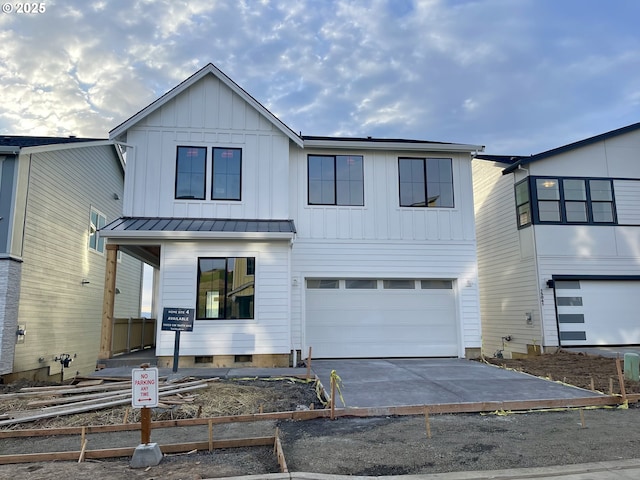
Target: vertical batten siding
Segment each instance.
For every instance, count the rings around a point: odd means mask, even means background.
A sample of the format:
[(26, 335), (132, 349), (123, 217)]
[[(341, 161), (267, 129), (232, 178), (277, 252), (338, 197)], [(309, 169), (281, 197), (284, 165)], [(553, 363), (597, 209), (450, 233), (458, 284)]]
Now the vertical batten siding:
[(4, 259), (0, 261), (0, 375), (12, 373), (13, 369), (15, 344), (16, 344), (16, 332), (19, 324), (18, 319), (18, 311), (20, 291), (21, 263), (8, 259)]
[[(123, 193), (122, 172), (112, 146), (64, 149), (32, 154), (24, 232), (24, 245), (19, 312), (19, 321), (27, 324), (27, 334), (24, 344), (16, 345), (14, 372), (50, 366), (52, 374), (58, 373), (60, 365), (52, 359), (61, 353), (78, 354), (66, 375), (93, 371), (98, 354), (102, 312), (105, 256), (88, 249), (88, 234), (91, 205), (105, 215), (109, 221), (121, 216), (122, 200), (114, 200), (114, 192), (121, 198)], [(139, 291), (137, 297), (131, 294), (128, 305), (125, 297), (119, 301), (119, 312), (135, 316), (139, 315)], [(140, 282), (139, 268), (133, 283)], [(91, 283), (82, 285), (83, 278)]]
[[(210, 218), (289, 219), (289, 203), (287, 189), (289, 139), (241, 98), (217, 79), (207, 76), (161, 107), (127, 132), (128, 143), (136, 145), (132, 168), (135, 174), (126, 177), (127, 191), (134, 192), (125, 206), (125, 212), (131, 212), (132, 216)], [(205, 200), (175, 200), (176, 147), (180, 146), (207, 146), (207, 162)], [(212, 147), (242, 148), (242, 180), (241, 201), (211, 201), (212, 169)], [(135, 182), (135, 188), (129, 188), (129, 182)]]
[[(527, 353), (527, 344), (542, 342), (536, 266), (533, 253), (521, 248), (521, 242), (532, 242), (527, 237), (533, 236), (533, 227), (517, 230), (513, 175), (502, 176), (503, 165), (481, 160), (473, 160), (473, 170), (479, 277), (480, 303), (482, 321), (483, 353), (490, 356), (502, 347), (502, 337), (512, 335), (513, 341), (505, 344), (507, 356), (510, 352)], [(533, 324), (527, 326), (524, 314), (531, 311)]]
[[(291, 352), (290, 333), (289, 260), (289, 243), (285, 241), (248, 243), (244, 242), (201, 241), (197, 242), (168, 242), (162, 245), (160, 303), (158, 314), (160, 319), (163, 307), (176, 307), (195, 308), (197, 285), (197, 257), (243, 257), (252, 256), (256, 258), (254, 320), (195, 320), (194, 331), (181, 335), (180, 355), (203, 355), (280, 354)], [(158, 331), (156, 354), (163, 356), (173, 355), (174, 333)]]
[(476, 263), (475, 246), (474, 242), (440, 242), (427, 244), (423, 242), (322, 241), (298, 239), (293, 245), (292, 256), (292, 277), (298, 279), (298, 287), (292, 287), (292, 335), (295, 348), (305, 350), (307, 346), (303, 337), (305, 317), (304, 304), (305, 278), (417, 278), (422, 279), (439, 278), (456, 280), (458, 301), (458, 323), (462, 343), (460, 356), (464, 356), (464, 348), (478, 348), (480, 344), (480, 322), (477, 298)]
[[(290, 210), (296, 223), (298, 238), (321, 239), (342, 239), (430, 241), (475, 241), (475, 234), (471, 188), (470, 157), (462, 154), (401, 152), (357, 151), (342, 152), (337, 149), (303, 151), (292, 145), (290, 149), (291, 165), (291, 178), (289, 184), (291, 192)], [(308, 205), (307, 156), (311, 154), (345, 154), (362, 155), (364, 160), (364, 206), (330, 206)], [(408, 208), (399, 206), (398, 160), (400, 156), (452, 158), (455, 208)]]

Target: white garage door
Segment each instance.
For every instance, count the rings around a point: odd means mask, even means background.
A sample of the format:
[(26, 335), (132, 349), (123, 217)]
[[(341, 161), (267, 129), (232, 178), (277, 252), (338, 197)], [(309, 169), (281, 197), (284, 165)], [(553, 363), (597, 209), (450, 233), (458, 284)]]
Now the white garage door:
[(555, 283), (560, 344), (564, 346), (597, 345), (621, 345), (640, 344), (640, 281), (589, 280), (557, 281)]
[(458, 356), (458, 335), (455, 294), (452, 280), (327, 279), (323, 280), (307, 279), (306, 292), (306, 343), (313, 348), (313, 357), (319, 358), (398, 357), (432, 357)]

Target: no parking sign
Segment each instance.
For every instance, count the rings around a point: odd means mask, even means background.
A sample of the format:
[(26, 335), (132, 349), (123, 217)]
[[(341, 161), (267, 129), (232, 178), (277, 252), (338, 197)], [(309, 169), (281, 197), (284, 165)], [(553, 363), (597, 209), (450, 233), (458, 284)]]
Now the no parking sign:
[(132, 369), (132, 405), (134, 408), (153, 407), (157, 407), (158, 403), (158, 370), (155, 366), (151, 368), (136, 368)]

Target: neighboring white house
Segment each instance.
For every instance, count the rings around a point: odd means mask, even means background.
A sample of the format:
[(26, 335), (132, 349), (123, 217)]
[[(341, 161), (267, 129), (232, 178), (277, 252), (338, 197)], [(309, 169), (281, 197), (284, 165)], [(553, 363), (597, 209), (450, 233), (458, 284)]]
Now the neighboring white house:
[[(161, 319), (164, 307), (195, 308), (195, 330), (181, 335), (180, 364), (252, 365), (284, 365), (313, 349), (313, 357), (364, 357), (463, 356), (478, 354), (481, 342), (471, 170), (471, 154), (481, 150), (482, 146), (411, 140), (299, 136), (211, 63), (110, 132), (111, 139), (128, 147), (123, 217), (100, 230), (107, 242), (138, 255), (156, 268), (154, 314)], [(156, 354), (168, 362), (174, 350), (174, 333), (158, 331)]]
[[(124, 164), (117, 148), (106, 140), (48, 137), (0, 136), (0, 375), (41, 379), (58, 376), (63, 366), (59, 359), (67, 353), (72, 360), (64, 376), (72, 376), (77, 372), (85, 374), (95, 369), (99, 345), (105, 275), (104, 241), (98, 238), (95, 231), (121, 214), (124, 183)], [(139, 316), (142, 264), (130, 257), (122, 254), (116, 308), (117, 316)]]
[(563, 346), (622, 345), (640, 344), (640, 166), (637, 158), (640, 145), (640, 122), (529, 157), (511, 157), (479, 155), (473, 163), (473, 169), (483, 330), (483, 349), (485, 354), (493, 354), (502, 349), (504, 356), (519, 356), (542, 346), (546, 350)]

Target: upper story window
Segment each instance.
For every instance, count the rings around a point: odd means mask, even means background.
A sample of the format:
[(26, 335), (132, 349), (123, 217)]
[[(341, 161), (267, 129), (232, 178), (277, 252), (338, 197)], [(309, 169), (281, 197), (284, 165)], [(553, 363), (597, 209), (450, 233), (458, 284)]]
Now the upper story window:
[(105, 243), (103, 238), (101, 238), (97, 231), (106, 225), (106, 216), (96, 210), (92, 207), (90, 211), (89, 239), (88, 246), (89, 249), (100, 253), (104, 253), (104, 247)]
[(227, 258), (198, 258), (198, 269), (196, 311), (198, 319), (254, 319), (255, 279), (255, 257), (229, 257)]
[(212, 191), (211, 198), (214, 200), (241, 200), (241, 173), (242, 153), (241, 149), (235, 148), (213, 148), (213, 172)]
[(175, 199), (186, 199), (205, 200), (206, 167), (206, 161), (207, 151), (206, 147), (191, 147), (177, 146), (176, 173)]
[(516, 204), (518, 227), (525, 226), (531, 224), (531, 204), (530, 200), (528, 183), (525, 179), (525, 181), (518, 183), (515, 188)]
[(363, 157), (358, 155), (340, 155), (330, 156), (308, 155), (308, 205), (329, 205), (364, 206)]
[(399, 170), (399, 181), (400, 207), (454, 207), (454, 198), (452, 164), (452, 159), (448, 158), (399, 158), (398, 162)]
[(519, 228), (532, 223), (581, 224), (616, 224), (613, 185), (612, 180), (604, 179), (545, 177), (530, 177), (515, 186), (516, 192), (516, 205)]

